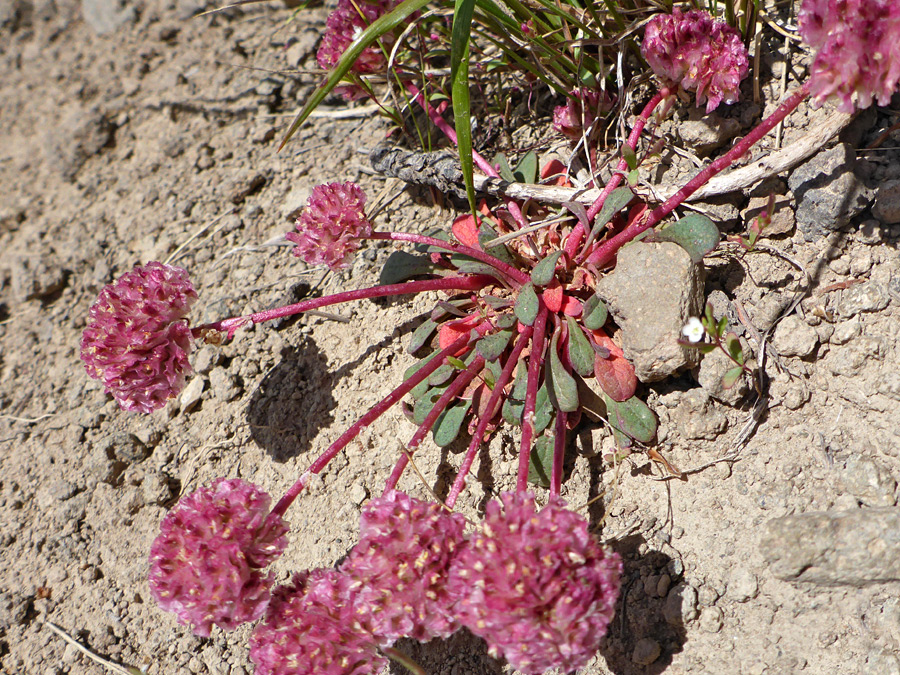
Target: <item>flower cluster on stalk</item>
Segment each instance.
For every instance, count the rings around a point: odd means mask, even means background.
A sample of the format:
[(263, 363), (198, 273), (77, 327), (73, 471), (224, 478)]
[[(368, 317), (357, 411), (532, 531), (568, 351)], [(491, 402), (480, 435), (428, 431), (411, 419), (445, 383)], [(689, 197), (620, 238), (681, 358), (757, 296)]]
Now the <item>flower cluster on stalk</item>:
[(706, 102), (706, 113), (712, 112), (723, 101), (730, 104), (739, 100), (739, 84), (748, 72), (749, 59), (739, 33), (725, 22), (714, 19), (709, 13), (702, 10), (683, 11), (676, 7), (671, 14), (656, 14), (647, 25), (641, 49), (642, 54), (656, 74), (667, 83), (680, 84), (684, 90), (695, 92), (698, 106)]
[(191, 371), (188, 358), (192, 345), (192, 335), (185, 318), (197, 296), (185, 270), (157, 262), (151, 262), (127, 273), (103, 289), (89, 312), (88, 327), (84, 330), (81, 345), (81, 357), (90, 376), (101, 381), (123, 409), (148, 413), (163, 407), (167, 400), (177, 395), (184, 386), (185, 375)]
[(869, 107), (875, 100), (879, 105), (887, 106), (900, 81), (900, 3), (895, 0), (804, 0), (798, 16), (798, 25), (801, 36), (816, 52), (810, 73), (811, 94), (820, 102), (832, 95), (838, 97), (840, 110), (846, 112)]

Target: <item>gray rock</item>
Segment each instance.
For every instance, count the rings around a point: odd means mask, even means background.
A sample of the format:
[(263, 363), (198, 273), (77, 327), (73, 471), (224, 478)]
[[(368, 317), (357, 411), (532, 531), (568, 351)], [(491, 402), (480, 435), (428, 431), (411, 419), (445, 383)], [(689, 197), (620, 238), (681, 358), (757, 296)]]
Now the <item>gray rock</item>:
[(132, 3), (128, 3), (124, 0), (82, 0), (81, 8), (83, 17), (85, 21), (97, 35), (106, 35), (114, 32), (123, 26), (137, 20), (137, 12)]
[(681, 626), (696, 619), (698, 615), (698, 594), (696, 589), (686, 584), (678, 584), (669, 591), (663, 610), (663, 615), (668, 624), (675, 626)]
[[(786, 195), (776, 196), (770, 222), (761, 233), (761, 237), (777, 236), (789, 233), (794, 229), (795, 219), (793, 199)], [(769, 197), (751, 197), (747, 207), (741, 213), (746, 226), (749, 226), (752, 220), (768, 209)]]
[(129, 433), (118, 433), (112, 437), (110, 446), (115, 459), (128, 464), (136, 463), (145, 460), (151, 453), (151, 449), (146, 446), (136, 435)]
[(638, 243), (624, 247), (619, 253), (615, 270), (597, 283), (596, 291), (606, 302), (621, 331), (622, 346), (626, 357), (634, 364), (638, 379), (644, 382), (658, 381), (685, 367), (692, 367), (697, 364), (699, 355), (696, 350), (687, 350), (678, 344), (682, 328), (689, 317), (699, 315), (703, 304), (703, 268), (693, 264), (685, 250), (676, 244), (665, 242), (661, 243)]
[(875, 199), (872, 209), (872, 215), (883, 224), (887, 225), (900, 224), (900, 180), (895, 180), (884, 183), (877, 188), (875, 195)]
[(229, 401), (239, 396), (241, 392), (241, 388), (236, 378), (232, 375), (223, 367), (216, 367), (210, 372), (209, 377), (212, 394), (217, 399), (224, 401)]
[(651, 638), (642, 638), (636, 644), (632, 656), (632, 662), (641, 665), (647, 666), (655, 662), (661, 654), (661, 647), (657, 641)]
[(861, 312), (868, 312), (879, 311), (887, 307), (890, 298), (883, 285), (875, 281), (870, 281), (854, 285), (844, 291), (838, 306), (838, 311), (843, 317), (850, 318)]
[(204, 345), (197, 353), (193, 360), (193, 367), (196, 372), (203, 374), (208, 374), (211, 369), (218, 364), (221, 359), (221, 353), (219, 349), (211, 345)]
[(671, 414), (673, 428), (679, 428), (685, 438), (713, 440), (726, 430), (728, 423), (728, 419), (721, 410), (710, 405), (710, 397), (703, 389), (692, 389), (682, 395), (678, 404)]
[(872, 584), (900, 581), (900, 508), (890, 507), (839, 511), (815, 512), (786, 516), (765, 523), (759, 547), (774, 576), (785, 581), (805, 582), (828, 586), (845, 585), (860, 587)]
[(742, 567), (737, 567), (732, 570), (728, 583), (727, 592), (728, 598), (737, 602), (745, 602), (756, 597), (759, 590), (757, 577), (746, 569)]
[(897, 486), (897, 482), (885, 467), (868, 458), (853, 454), (847, 461), (845, 465), (845, 470), (841, 475), (845, 491), (867, 506), (893, 506), (896, 501), (895, 495)]
[(65, 288), (68, 281), (69, 273), (58, 264), (38, 257), (23, 257), (13, 259), (11, 267), (13, 296), (19, 303), (27, 300), (47, 298)]
[(806, 357), (814, 351), (818, 343), (818, 336), (814, 328), (808, 325), (798, 315), (791, 315), (782, 320), (776, 328), (772, 344), (781, 356), (789, 356)]
[(173, 493), (166, 475), (161, 472), (150, 472), (142, 479), (141, 486), (142, 497), (145, 504), (150, 505), (155, 504), (160, 505), (165, 503), (173, 497)]
[(686, 147), (701, 155), (706, 154), (722, 146), (737, 135), (741, 130), (741, 125), (738, 120), (731, 118), (724, 118), (714, 112), (709, 114), (703, 114), (702, 110), (696, 108), (689, 111), (689, 119), (679, 123), (676, 128), (678, 136)]
[(841, 323), (836, 326), (831, 338), (830, 343), (837, 345), (843, 345), (860, 335), (861, 331), (861, 323), (858, 317)]
[[(735, 367), (735, 363), (719, 348), (702, 357), (699, 367), (695, 368), (692, 372), (695, 378), (702, 388), (713, 398), (729, 406), (736, 406), (741, 402), (749, 390), (749, 380), (745, 372), (732, 387), (726, 389), (722, 383), (723, 376), (730, 370)], [(748, 346), (742, 339), (745, 355), (749, 354)]]
[(867, 188), (854, 173), (856, 158), (854, 148), (844, 142), (831, 149), (820, 152), (792, 173), (788, 182), (797, 202), (796, 218), (798, 227), (808, 241), (814, 241), (846, 226), (852, 218), (866, 208), (873, 196), (873, 192)]
[(199, 401), (205, 386), (205, 380), (199, 376), (195, 376), (182, 392), (180, 398), (180, 408), (182, 412), (188, 411)]
[(875, 649), (868, 656), (864, 665), (860, 671), (861, 675), (900, 675), (900, 663), (896, 654), (886, 651)]
[(722, 610), (717, 607), (709, 607), (702, 612), (700, 618), (700, 627), (704, 632), (711, 633), (716, 633), (720, 631), (723, 625), (724, 616)]
[(70, 499), (78, 492), (77, 486), (69, 481), (65, 480), (56, 480), (50, 486), (50, 494), (55, 500), (64, 501)]
[(882, 371), (876, 386), (877, 391), (881, 394), (889, 397), (900, 402), (900, 373), (892, 369), (886, 369)]

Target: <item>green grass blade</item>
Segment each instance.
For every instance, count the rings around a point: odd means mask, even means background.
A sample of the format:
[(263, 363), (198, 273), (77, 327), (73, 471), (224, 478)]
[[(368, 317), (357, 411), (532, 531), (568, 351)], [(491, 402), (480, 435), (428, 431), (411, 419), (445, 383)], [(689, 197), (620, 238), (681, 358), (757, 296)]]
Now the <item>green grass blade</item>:
[(405, 0), (391, 11), (378, 19), (358, 35), (343, 54), (338, 62), (328, 75), (326, 80), (313, 94), (294, 119), (278, 149), (280, 151), (311, 113), (334, 89), (350, 70), (352, 66), (362, 52), (379, 38), (403, 23), (408, 17), (428, 4), (429, 0)]
[(471, 127), (471, 118), (469, 80), (470, 33), (475, 4), (475, 0), (456, 0), (454, 10), (451, 40), (451, 62), (452, 102), (459, 157), (470, 208), (477, 221), (478, 220), (474, 187), (474, 166)]

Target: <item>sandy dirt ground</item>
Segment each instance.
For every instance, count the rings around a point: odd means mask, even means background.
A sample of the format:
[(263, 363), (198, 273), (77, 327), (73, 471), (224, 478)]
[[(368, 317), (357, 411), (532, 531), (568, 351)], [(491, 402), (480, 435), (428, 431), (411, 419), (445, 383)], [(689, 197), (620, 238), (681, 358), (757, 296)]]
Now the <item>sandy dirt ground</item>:
[[(372, 174), (365, 153), (382, 139), (387, 126), (372, 115), (315, 118), (280, 154), (274, 151), (289, 117), (316, 82), (309, 74), (328, 8), (306, 10), (289, 23), (290, 11), (274, 2), (199, 18), (203, 0), (149, 0), (119, 5), (113, 0), (1, 0), (0, 5), (0, 671), (14, 675), (109, 673), (49, 629), (50, 621), (98, 655), (149, 674), (245, 675), (253, 670), (246, 653), (247, 629), (198, 638), (152, 602), (147, 585), (148, 551), (163, 516), (178, 497), (217, 476), (244, 477), (277, 496), (349, 424), (392, 389), (413, 359), (404, 349), (408, 335), (435, 298), (357, 302), (334, 310), (343, 320), (310, 316), (250, 330), (222, 348), (205, 346), (192, 356), (196, 374), (182, 398), (148, 417), (124, 413), (85, 372), (77, 354), (88, 308), (102, 287), (139, 263), (166, 259), (187, 269), (201, 295), (190, 316), (195, 323), (291, 302), (303, 295), (371, 285), (392, 247), (370, 246), (341, 276), (307, 268), (277, 242), (314, 184), (358, 180), (374, 201), (402, 190), (398, 181)], [(660, 418), (659, 452), (689, 475), (665, 481), (659, 466), (637, 454), (616, 469), (603, 460), (613, 441), (602, 425), (585, 425), (573, 435), (563, 495), (575, 507), (602, 495), (586, 512), (600, 537), (625, 557), (624, 592), (604, 646), (584, 673), (900, 674), (900, 540), (896, 502), (900, 465), (900, 229), (886, 207), (877, 221), (868, 207), (847, 226), (809, 238), (792, 228), (766, 244), (778, 252), (743, 258), (721, 254), (707, 260), (707, 290), (730, 310), (739, 304), (752, 329), (770, 333), (768, 406), (749, 442), (734, 452), (754, 397), (728, 404), (712, 399), (690, 373), (641, 389)], [(360, 506), (381, 487), (413, 426), (395, 409), (367, 429), (290, 510), (291, 544), (276, 568), (281, 581), (297, 570), (335, 564), (355, 542)], [(463, 675), (507, 672), (476, 638), (461, 633), (446, 641), (402, 645), (429, 673)], [(482, 453), (460, 508), (475, 517), (489, 498), (515, 485), (516, 434), (502, 430)], [(378, 217), (377, 227), (421, 231), (446, 225), (454, 214), (421, 198), (422, 190), (403, 194)], [(878, 151), (856, 151), (862, 178), (887, 201), (892, 180), (900, 177), (896, 134)], [(416, 462), (430, 488), (445, 494), (462, 447), (422, 448)], [(864, 147), (897, 116), (887, 109), (860, 119), (853, 145)], [(804, 107), (788, 121), (786, 141), (819, 118)], [(421, 498), (429, 493), (411, 471), (400, 486)], [(740, 193), (722, 209), (733, 221), (749, 196)], [(819, 529), (783, 517), (825, 513)], [(816, 559), (815, 548), (828, 538), (843, 538)], [(792, 552), (811, 561), (788, 569)], [(744, 335), (758, 357), (759, 345), (748, 327)]]

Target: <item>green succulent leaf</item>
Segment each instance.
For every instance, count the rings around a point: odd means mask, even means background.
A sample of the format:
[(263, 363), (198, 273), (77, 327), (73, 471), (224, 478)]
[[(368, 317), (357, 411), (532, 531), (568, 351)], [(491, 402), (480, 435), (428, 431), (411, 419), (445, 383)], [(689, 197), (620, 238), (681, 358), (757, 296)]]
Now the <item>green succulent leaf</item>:
[(432, 430), (432, 436), (435, 443), (439, 447), (445, 447), (454, 441), (458, 436), (461, 430), (467, 412), (471, 405), (471, 400), (460, 402), (447, 408), (437, 419)]
[(478, 274), (491, 276), (504, 283), (507, 281), (504, 276), (495, 268), (491, 265), (475, 260), (464, 255), (454, 254), (451, 258), (451, 262), (458, 270), (462, 274)]
[(571, 316), (567, 316), (568, 332), (568, 339), (567, 343), (569, 360), (576, 372), (583, 377), (589, 377), (593, 375), (594, 371), (594, 367), (595, 353), (584, 333), (575, 321)]
[(529, 283), (522, 286), (515, 304), (515, 313), (520, 322), (528, 326), (533, 325), (537, 317), (540, 305), (538, 296), (533, 285)]
[(483, 221), (478, 233), (478, 241), (484, 251), (490, 255), (506, 263), (513, 263), (514, 261), (512, 256), (508, 249), (503, 244), (488, 247), (486, 244), (499, 236), (495, 229), (486, 222)]
[(513, 335), (513, 330), (503, 330), (480, 339), (476, 344), (476, 349), (481, 356), (488, 362), (495, 361), (504, 351), (508, 345)]
[(533, 446), (530, 452), (529, 461), (528, 482), (545, 488), (549, 488), (552, 471), (554, 444), (553, 439), (543, 435), (536, 438)]
[(563, 412), (573, 412), (578, 409), (579, 405), (576, 380), (565, 369), (557, 352), (559, 332), (555, 332), (549, 348), (549, 366), (546, 370), (546, 376), (550, 398), (554, 408)]
[(617, 402), (604, 393), (603, 398), (607, 409), (608, 421), (612, 428), (618, 445), (624, 448), (631, 447), (633, 439), (643, 443), (650, 443), (656, 435), (658, 422), (655, 415), (644, 402), (635, 396), (621, 402)]
[(716, 248), (720, 240), (720, 234), (718, 229), (711, 219), (701, 214), (695, 213), (686, 216), (657, 232), (657, 239), (661, 241), (667, 241), (675, 243), (685, 249), (694, 263), (698, 264), (704, 256)]
[(509, 165), (507, 157), (504, 153), (497, 153), (494, 157), (492, 162), (497, 168), (501, 178), (506, 181), (511, 182), (516, 182), (516, 180), (512, 170)]
[(437, 323), (429, 318), (418, 326), (411, 335), (407, 350), (409, 354), (414, 354), (426, 344), (434, 333), (437, 327)]
[(742, 346), (738, 337), (734, 332), (728, 332), (725, 338), (726, 347), (731, 358), (739, 364), (744, 365), (744, 355)]
[(513, 328), (516, 324), (518, 320), (514, 313), (505, 313), (500, 315), (496, 319), (496, 325), (501, 329), (508, 329)]
[(534, 183), (537, 181), (538, 169), (538, 159), (536, 153), (531, 149), (520, 159), (516, 167), (513, 171), (513, 176), (516, 181), (524, 183)]
[(411, 254), (404, 251), (394, 251), (386, 260), (379, 275), (379, 284), (386, 285), (403, 282), (417, 276), (436, 274), (439, 268), (431, 260), (429, 256)]
[(595, 218), (591, 234), (592, 239), (597, 237), (600, 231), (605, 225), (611, 221), (613, 217), (628, 205), (634, 196), (633, 192), (627, 187), (622, 187), (614, 190), (608, 195), (599, 213)]
[(564, 251), (557, 250), (538, 262), (531, 272), (531, 277), (532, 283), (536, 286), (546, 286), (554, 279), (556, 266), (560, 257)]
[(413, 411), (413, 420), (415, 424), (419, 425), (423, 424), (425, 418), (433, 408), (435, 404), (449, 385), (434, 387), (427, 390), (424, 395), (417, 399), (414, 404)]
[(735, 366), (727, 371), (722, 377), (721, 382), (723, 389), (729, 389), (733, 387), (739, 379), (744, 371), (741, 366)]
[(606, 323), (608, 316), (608, 310), (605, 304), (601, 298), (595, 294), (586, 300), (583, 306), (582, 320), (586, 328), (593, 330), (601, 328)]
[(622, 149), (622, 154), (628, 166), (629, 170), (634, 171), (637, 167), (637, 159), (635, 151), (627, 144), (623, 144)]

